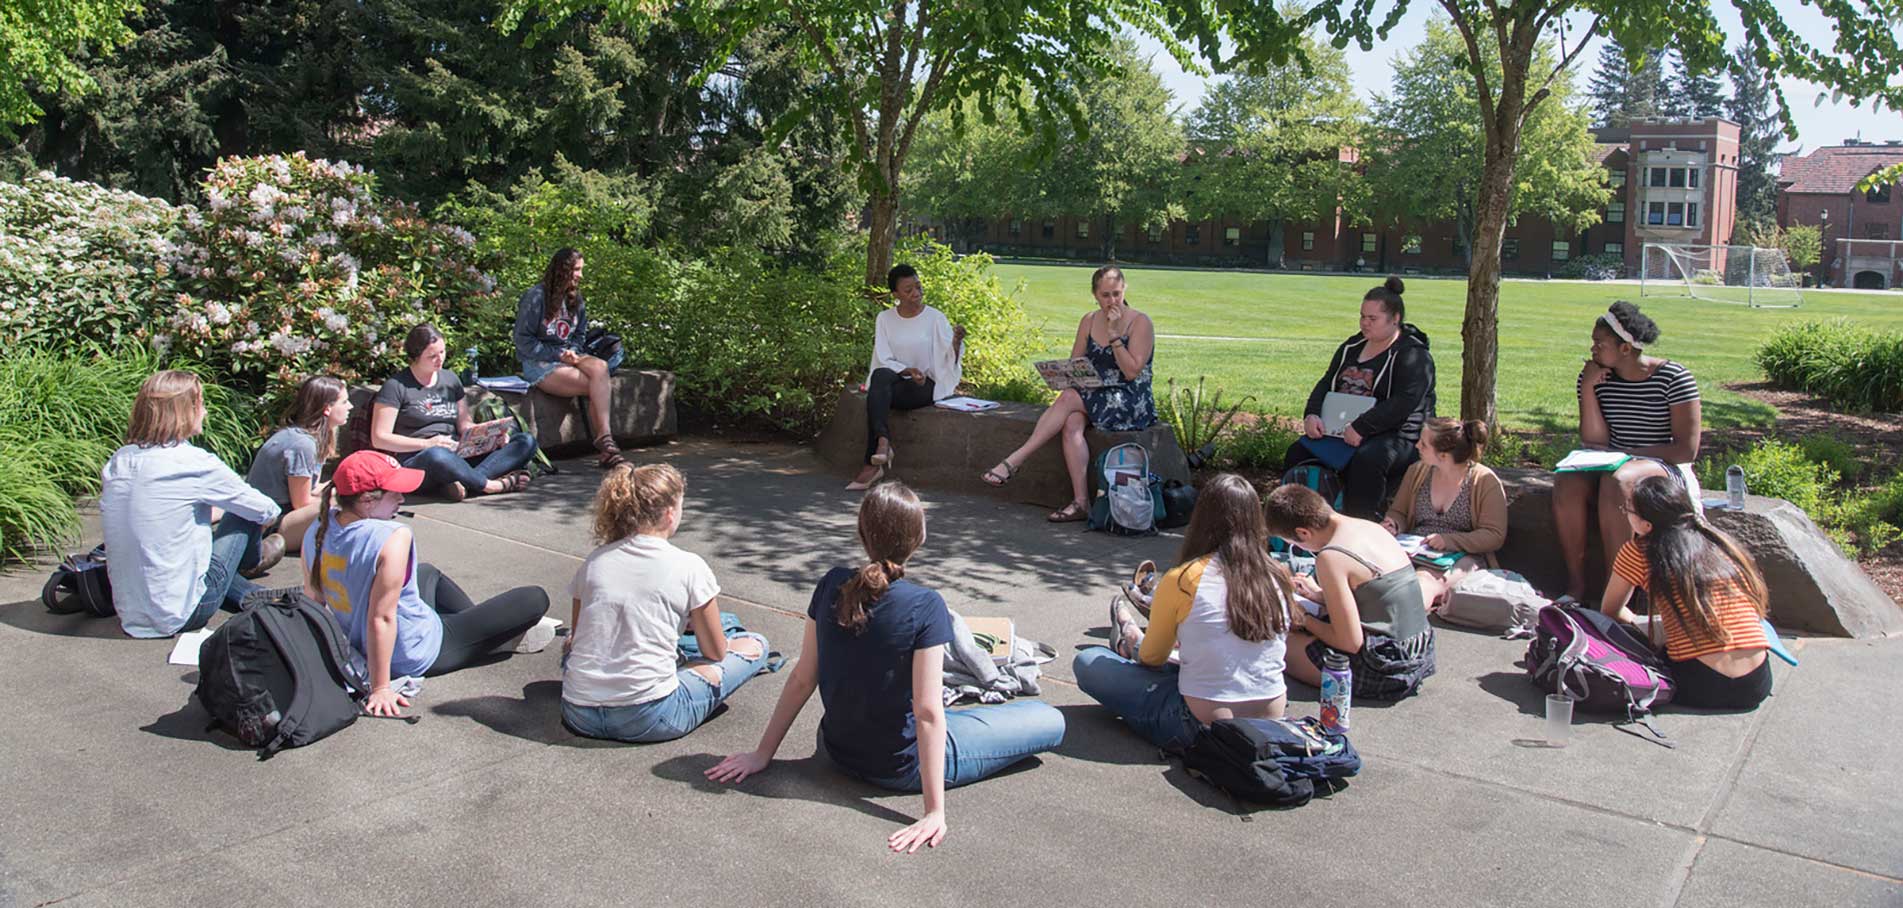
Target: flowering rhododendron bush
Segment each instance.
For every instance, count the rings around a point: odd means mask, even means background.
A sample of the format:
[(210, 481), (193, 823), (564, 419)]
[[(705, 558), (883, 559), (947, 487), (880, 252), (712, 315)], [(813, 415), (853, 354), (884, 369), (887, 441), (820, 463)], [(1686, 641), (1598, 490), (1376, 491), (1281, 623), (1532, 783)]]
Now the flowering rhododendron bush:
[(414, 325), (425, 321), (453, 333), (495, 292), (493, 279), (485, 272), (469, 232), (428, 222), (415, 207), (377, 197), (374, 176), (355, 165), (310, 159), (301, 155), (222, 159), (204, 180), (205, 209), (185, 209), (167, 266), (176, 275), (178, 288), (169, 305), (161, 307), (147, 333), (154, 346), (222, 366), (228, 376), (258, 387), (269, 401), (284, 401), (306, 375), (325, 372), (350, 381), (379, 378), (402, 365), (402, 336)]
[(170, 239), (180, 212), (164, 201), (38, 172), (27, 176), (19, 183), (0, 182), (0, 335), (8, 344), (63, 348), (96, 344), (108, 350), (133, 337), (157, 306), (167, 305), (176, 291), (166, 263), (173, 249)]

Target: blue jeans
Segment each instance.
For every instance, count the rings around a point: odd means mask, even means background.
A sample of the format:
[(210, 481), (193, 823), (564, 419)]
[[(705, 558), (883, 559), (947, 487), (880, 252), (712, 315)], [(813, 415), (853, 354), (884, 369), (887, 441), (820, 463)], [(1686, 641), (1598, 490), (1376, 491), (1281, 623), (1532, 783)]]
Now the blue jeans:
[(503, 446), (472, 462), (457, 455), (452, 448), (432, 447), (398, 458), (403, 466), (424, 471), (425, 479), (418, 491), (426, 494), (437, 493), (452, 482), (460, 483), (469, 495), (482, 495), (488, 482), (524, 467), (535, 454), (538, 442), (526, 432), (516, 432)]
[(1082, 691), (1121, 717), (1124, 722), (1156, 746), (1166, 751), (1179, 752), (1188, 746), (1202, 727), (1190, 711), (1178, 688), (1179, 667), (1173, 664), (1154, 670), (1103, 647), (1091, 647), (1078, 652), (1073, 662), (1074, 677)]
[[(1062, 714), (1047, 703), (1036, 700), (1019, 700), (1007, 703), (946, 711), (945, 787), (952, 788), (984, 779), (1032, 755), (1054, 749), (1063, 741), (1065, 726)], [(901, 776), (886, 778), (865, 778), (867, 782), (888, 789), (914, 793), (922, 791), (922, 780), (916, 760), (910, 770)]]
[(673, 693), (658, 700), (623, 706), (582, 706), (562, 701), (563, 722), (573, 733), (586, 737), (637, 743), (651, 743), (672, 740), (685, 736), (706, 721), (720, 704), (736, 692), (765, 665), (768, 643), (762, 635), (750, 631), (729, 635), (729, 641), (745, 638), (756, 641), (762, 654), (756, 657), (745, 657), (729, 648), (725, 658), (719, 662), (721, 681), (717, 687), (692, 670), (683, 667), (677, 674), (678, 686)]
[(244, 596), (260, 587), (239, 575), (239, 569), (257, 564), (262, 530), (259, 525), (228, 513), (215, 525), (210, 563), (205, 573), (206, 589), (193, 614), (180, 629), (181, 633), (203, 629), (220, 606), (235, 613)]

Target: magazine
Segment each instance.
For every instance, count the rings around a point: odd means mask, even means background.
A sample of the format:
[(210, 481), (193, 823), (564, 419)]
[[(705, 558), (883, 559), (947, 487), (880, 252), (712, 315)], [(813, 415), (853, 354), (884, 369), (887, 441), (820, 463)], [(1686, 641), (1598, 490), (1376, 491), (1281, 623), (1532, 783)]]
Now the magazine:
[(1089, 360), (1083, 356), (1066, 360), (1053, 360), (1036, 362), (1034, 366), (1048, 386), (1054, 390), (1091, 390), (1104, 387), (1105, 383)]
[(513, 416), (498, 419), (474, 425), (464, 435), (457, 449), (457, 455), (466, 459), (483, 456), (506, 444), (516, 428), (516, 421)]
[(1617, 451), (1611, 451), (1584, 449), (1576, 449), (1559, 461), (1554, 468), (1554, 472), (1577, 472), (1614, 471), (1631, 459), (1630, 455)]
[(1463, 557), (1463, 553), (1437, 551), (1426, 546), (1424, 537), (1412, 534), (1400, 534), (1395, 537), (1397, 542), (1416, 564), (1443, 570), (1449, 569)]

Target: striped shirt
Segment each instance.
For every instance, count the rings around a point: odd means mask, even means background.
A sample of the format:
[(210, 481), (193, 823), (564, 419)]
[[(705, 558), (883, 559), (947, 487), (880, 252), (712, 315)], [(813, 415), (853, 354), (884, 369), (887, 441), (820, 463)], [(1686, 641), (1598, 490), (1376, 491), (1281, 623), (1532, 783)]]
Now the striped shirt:
[[(1636, 381), (1625, 380), (1615, 372), (1609, 372), (1604, 381), (1594, 386), (1593, 391), (1609, 431), (1609, 447), (1628, 452), (1642, 448), (1666, 445), (1673, 441), (1672, 407), (1697, 400), (1700, 396), (1696, 380), (1687, 368), (1678, 363), (1667, 360), (1660, 363), (1650, 376)], [(1583, 385), (1583, 372), (1576, 386), (1576, 394)]]
[[(1714, 639), (1696, 635), (1679, 617), (1679, 609), (1672, 607), (1653, 607), (1653, 613), (1660, 615), (1666, 638), (1667, 656), (1674, 661), (1685, 661), (1701, 656), (1740, 650), (1768, 648), (1769, 644), (1764, 634), (1759, 614), (1741, 585), (1735, 579), (1716, 585), (1709, 593), (1719, 625), (1727, 635), (1726, 639)], [(1613, 567), (1614, 574), (1639, 589), (1646, 589), (1649, 578), (1649, 561), (1638, 539), (1625, 544), (1618, 552)], [(1647, 590), (1656, 606), (1667, 606), (1668, 592)]]

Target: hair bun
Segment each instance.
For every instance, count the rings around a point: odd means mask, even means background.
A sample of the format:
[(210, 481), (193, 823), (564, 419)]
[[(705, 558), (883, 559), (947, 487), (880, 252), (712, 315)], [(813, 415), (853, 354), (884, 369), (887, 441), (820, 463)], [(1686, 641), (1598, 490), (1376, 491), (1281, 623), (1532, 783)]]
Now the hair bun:
[(1403, 280), (1398, 276), (1391, 275), (1385, 281), (1383, 286), (1391, 292), (1397, 295), (1404, 294), (1405, 286)]

